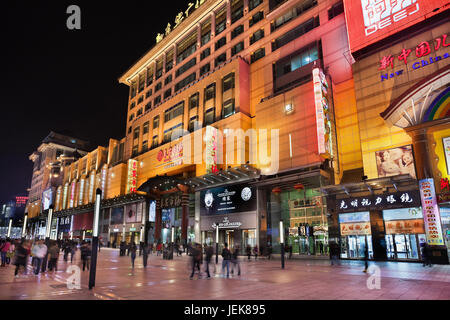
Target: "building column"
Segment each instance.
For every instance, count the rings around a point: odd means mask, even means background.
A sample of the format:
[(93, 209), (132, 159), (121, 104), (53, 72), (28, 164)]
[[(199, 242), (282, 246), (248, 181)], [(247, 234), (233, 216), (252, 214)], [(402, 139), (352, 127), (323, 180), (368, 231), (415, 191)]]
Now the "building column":
[(244, 15), (248, 13), (249, 11), (249, 2), (248, 0), (244, 0), (243, 2), (244, 10)]
[(226, 17), (227, 21), (227, 27), (231, 25), (231, 5), (230, 0), (227, 0), (226, 3), (227, 19)]
[(372, 241), (373, 255), (373, 259), (377, 261), (387, 261), (387, 252), (385, 236), (385, 230), (383, 216), (383, 211), (370, 211), (370, 218)]
[(412, 139), (415, 163), (416, 163), (417, 179), (420, 180), (433, 177), (432, 172), (432, 164), (430, 158), (431, 151), (428, 145), (428, 130), (423, 128), (408, 130), (409, 128), (404, 129)]
[(200, 48), (201, 46), (201, 38), (202, 34), (201, 23), (197, 23), (197, 48)]
[(185, 192), (183, 192), (182, 199), (182, 213), (181, 230), (181, 243), (187, 243), (188, 233), (188, 228), (189, 208), (189, 194)]

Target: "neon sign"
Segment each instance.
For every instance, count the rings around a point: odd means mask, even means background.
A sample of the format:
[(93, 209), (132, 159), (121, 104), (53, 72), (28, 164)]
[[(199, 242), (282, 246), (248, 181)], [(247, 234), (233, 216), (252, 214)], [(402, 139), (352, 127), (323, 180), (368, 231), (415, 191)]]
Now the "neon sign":
[(444, 242), (442, 233), (441, 222), (437, 199), (434, 186), (434, 179), (425, 179), (419, 181), (420, 195), (421, 193), (422, 206), (424, 215), (425, 229), (427, 236), (427, 243), (430, 245), (444, 245)]
[(327, 157), (332, 155), (331, 127), (330, 114), (329, 97), (328, 92), (329, 88), (328, 83), (324, 74), (320, 68), (313, 68), (314, 97), (315, 95), (316, 120), (317, 133), (318, 143), (318, 153)]
[(126, 192), (127, 194), (132, 193), (136, 193), (137, 191), (137, 161), (132, 159), (131, 158), (128, 162), (128, 166), (127, 185)]

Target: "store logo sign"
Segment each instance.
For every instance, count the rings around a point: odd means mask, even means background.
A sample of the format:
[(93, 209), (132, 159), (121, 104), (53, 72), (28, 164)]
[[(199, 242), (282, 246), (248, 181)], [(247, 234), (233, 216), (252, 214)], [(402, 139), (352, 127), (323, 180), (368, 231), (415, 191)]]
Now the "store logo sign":
[(386, 0), (361, 0), (361, 2), (365, 27), (365, 32), (366, 36), (371, 35), (408, 17), (414, 15), (420, 11), (418, 0), (400, 0), (396, 1)]
[(223, 222), (217, 224), (215, 223), (211, 226), (215, 229), (216, 229), (218, 225), (219, 229), (230, 229), (241, 228), (239, 227), (243, 224), (240, 222), (230, 222), (228, 217), (224, 217)]
[(425, 229), (427, 237), (427, 243), (430, 245), (444, 245), (443, 235), (442, 232), (440, 215), (434, 184), (434, 179), (425, 179), (419, 181), (420, 192), (421, 196), (424, 219), (425, 225)]

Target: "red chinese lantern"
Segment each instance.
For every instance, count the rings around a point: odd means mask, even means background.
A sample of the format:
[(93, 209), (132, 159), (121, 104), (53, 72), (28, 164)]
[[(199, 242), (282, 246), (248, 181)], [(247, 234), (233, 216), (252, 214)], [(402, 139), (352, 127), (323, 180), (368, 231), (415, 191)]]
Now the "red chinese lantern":
[(281, 188), (279, 187), (277, 187), (273, 189), (272, 192), (272, 193), (279, 194), (282, 192)]
[(299, 183), (300, 184), (297, 184), (293, 187), (297, 190), (304, 190), (305, 188), (303, 184)]

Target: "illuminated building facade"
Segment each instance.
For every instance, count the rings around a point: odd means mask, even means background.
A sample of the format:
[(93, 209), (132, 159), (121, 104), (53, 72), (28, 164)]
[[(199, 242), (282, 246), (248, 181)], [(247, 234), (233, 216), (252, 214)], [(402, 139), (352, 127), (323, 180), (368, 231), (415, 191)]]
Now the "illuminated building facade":
[[(137, 160), (137, 190), (145, 191), (156, 199), (150, 225), (153, 240), (170, 241), (171, 227), (175, 227), (175, 240), (211, 243), (215, 241), (215, 227), (219, 226), (219, 242), (244, 248), (248, 245), (266, 248), (269, 243), (276, 253), (279, 248), (279, 220), (285, 220), (287, 238), (295, 253), (327, 255), (328, 232), (326, 202), (318, 188), (341, 179), (343, 171), (362, 167), (352, 70), (342, 2), (331, 0), (275, 1), (249, 0), (199, 1), (186, 12), (177, 15), (175, 25), (171, 22), (156, 35), (157, 44), (127, 71), (119, 80), (130, 87), (124, 158)], [(264, 139), (264, 130), (267, 130), (267, 153), (260, 154)], [(246, 147), (242, 154), (230, 152), (240, 144)], [(236, 134), (236, 129), (242, 129), (248, 136)], [(251, 150), (259, 150), (255, 157)]]
[(442, 1), (404, 1), (395, 5), (388, 1), (371, 2), (359, 1), (344, 1), (351, 53), (355, 60), (352, 66), (354, 79), (357, 110), (355, 114), (357, 119), (362, 159), (362, 167), (345, 176), (341, 184), (322, 188), (326, 194), (331, 215), (330, 222), (330, 237), (340, 242), (342, 258), (358, 259), (363, 257), (365, 245), (369, 247), (370, 257), (377, 260), (417, 261), (421, 259), (421, 246), (426, 242), (432, 250), (432, 258), (435, 263), (448, 263), (449, 235), (449, 160), (450, 112), (449, 85), (450, 75), (449, 42), (447, 36), (450, 24), (448, 20), (449, 10)]

